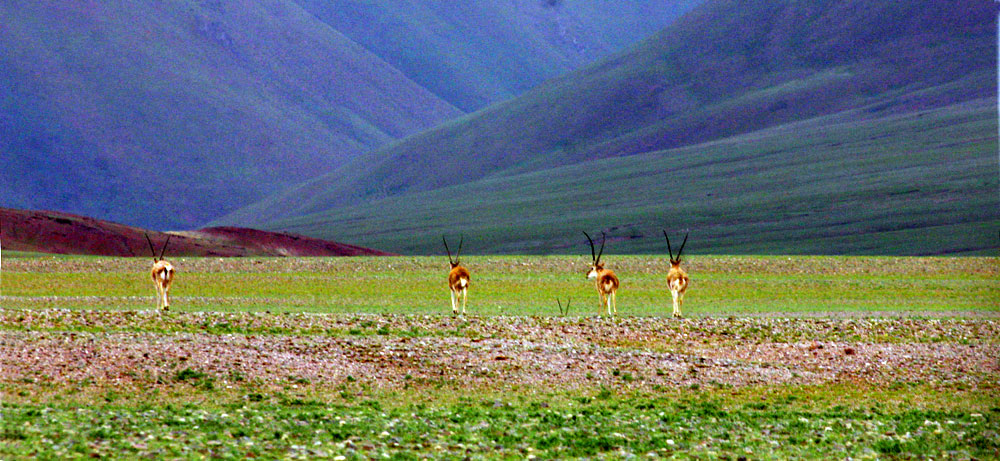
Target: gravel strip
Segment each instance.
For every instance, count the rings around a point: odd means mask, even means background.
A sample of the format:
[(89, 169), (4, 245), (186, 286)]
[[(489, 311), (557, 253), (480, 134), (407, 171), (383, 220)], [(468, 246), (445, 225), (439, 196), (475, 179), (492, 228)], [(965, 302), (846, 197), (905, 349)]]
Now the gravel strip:
[[(496, 384), (574, 389), (602, 385), (632, 387), (709, 385), (808, 384), (836, 382), (864, 382), (878, 385), (896, 382), (960, 382), (972, 385), (996, 381), (1000, 373), (1000, 325), (991, 319), (829, 319), (709, 318), (677, 320), (653, 318), (604, 319), (600, 318), (492, 317), (470, 318), (360, 315), (180, 314), (161, 316), (138, 312), (1, 310), (0, 323), (0, 382), (139, 384), (170, 384), (186, 368), (210, 377), (220, 384), (246, 381), (279, 385), (305, 380), (314, 384), (334, 384), (355, 380), (390, 389), (411, 384), (444, 382), (454, 385)], [(247, 329), (237, 334), (196, 331), (222, 323)]]

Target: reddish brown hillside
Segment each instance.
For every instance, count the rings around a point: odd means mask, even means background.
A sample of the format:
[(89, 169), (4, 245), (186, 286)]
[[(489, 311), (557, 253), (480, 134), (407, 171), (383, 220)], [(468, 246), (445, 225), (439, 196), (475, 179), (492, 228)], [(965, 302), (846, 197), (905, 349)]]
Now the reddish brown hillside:
[(0, 208), (0, 241), (3, 249), (9, 250), (64, 254), (84, 254), (114, 256), (150, 256), (150, 250), (143, 234), (148, 234), (158, 247), (171, 235), (167, 256), (335, 256), (390, 255), (386, 252), (287, 233), (277, 233), (245, 228), (223, 227), (184, 232), (157, 232), (63, 212), (23, 210)]
[(247, 228), (231, 227), (212, 227), (190, 232), (183, 232), (178, 234), (217, 244), (221, 246), (235, 246), (243, 248), (250, 254), (281, 256), (357, 256), (372, 255), (383, 256), (392, 254), (377, 250), (331, 241), (312, 238), (296, 234), (282, 232), (278, 233)]

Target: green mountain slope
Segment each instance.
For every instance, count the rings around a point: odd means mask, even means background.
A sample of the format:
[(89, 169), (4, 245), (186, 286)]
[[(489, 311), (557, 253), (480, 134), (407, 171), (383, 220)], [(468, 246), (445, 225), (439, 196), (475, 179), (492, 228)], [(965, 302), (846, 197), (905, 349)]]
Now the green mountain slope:
[(338, 0), (296, 0), (303, 8), (384, 59), (413, 80), (459, 108), (469, 111), (515, 96), (549, 79), (623, 49), (655, 33), (702, 0), (675, 0), (669, 1), (635, 0), (624, 2), (613, 0), (519, 0), (500, 2), (472, 2), (460, 0), (421, 1), (413, 0), (374, 1)]
[(793, 122), (865, 107), (858, 117), (875, 117), (943, 106), (995, 95), (995, 3), (984, 1), (941, 2), (881, 0), (746, 2), (713, 0), (701, 5), (652, 38), (621, 55), (555, 79), (519, 97), (447, 123), (361, 157), (342, 168), (224, 218), (220, 222), (252, 224), (320, 212), (380, 198), (421, 192), (488, 178), (700, 143)]
[(996, 100), (989, 98), (933, 109), (866, 120), (854, 111), (785, 125), (703, 144), (631, 156), (595, 160), (548, 170), (484, 179), (460, 185), (332, 209), (327, 212), (269, 223), (269, 228), (344, 240), (406, 254), (439, 254), (440, 234), (464, 234), (467, 253), (588, 253), (587, 243), (580, 230), (609, 233), (608, 253), (666, 253), (661, 228), (680, 236), (687, 229), (692, 233), (685, 253), (912, 254), (996, 254), (1000, 212)]

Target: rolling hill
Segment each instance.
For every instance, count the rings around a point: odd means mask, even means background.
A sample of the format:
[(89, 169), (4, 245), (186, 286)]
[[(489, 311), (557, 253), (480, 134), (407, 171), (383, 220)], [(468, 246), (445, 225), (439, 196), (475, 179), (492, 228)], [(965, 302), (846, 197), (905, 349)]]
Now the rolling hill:
[(144, 234), (154, 241), (158, 249), (167, 244), (167, 257), (190, 256), (246, 257), (251, 256), (380, 256), (392, 254), (363, 247), (280, 232), (270, 232), (253, 229), (230, 227), (213, 227), (195, 231), (162, 233), (83, 216), (59, 212), (0, 208), (0, 237), (4, 250), (57, 254), (73, 254), (126, 257), (151, 257), (149, 245)]
[(268, 223), (265, 227), (316, 236), (332, 236), (403, 254), (436, 254), (442, 252), (440, 234), (464, 234), (466, 253), (588, 254), (587, 242), (580, 230), (609, 233), (608, 253), (666, 253), (661, 228), (675, 233), (692, 232), (685, 254), (891, 254), (896, 255), (997, 254), (999, 221), (996, 100), (982, 99), (940, 108), (859, 121), (853, 112), (798, 122), (702, 144), (630, 156), (602, 159), (540, 171), (494, 177), (434, 190), (407, 194)]
[[(478, 233), (485, 252), (548, 252), (579, 243), (575, 226), (607, 229), (625, 242), (618, 251), (655, 251), (656, 239), (630, 242), (628, 235), (655, 235), (655, 226), (712, 228), (699, 251), (911, 254), (986, 251), (994, 246), (998, 221), (996, 147), (996, 6), (991, 2), (850, 1), (746, 3), (722, 0), (707, 2), (630, 51), (553, 80), (521, 96), (439, 126), (358, 158), (344, 167), (218, 220), (321, 235), (354, 230), (360, 241), (400, 252), (437, 252), (434, 235), (446, 232)], [(821, 167), (808, 190), (786, 187), (811, 165)], [(734, 177), (739, 179), (739, 199), (721, 201), (717, 187), (730, 187)], [(682, 206), (666, 198), (678, 187), (702, 193), (686, 196)], [(741, 174), (720, 175), (719, 162), (745, 167)], [(693, 218), (679, 225), (671, 208), (685, 208)], [(682, 163), (690, 182), (667, 181)], [(713, 143), (725, 143), (742, 157), (723, 162), (728, 155)], [(632, 184), (644, 171), (657, 181)], [(773, 148), (763, 149), (752, 139), (768, 139)], [(855, 138), (858, 131), (871, 133), (869, 140)], [(762, 228), (768, 230), (766, 239), (754, 240)], [(905, 125), (908, 116), (925, 124)], [(773, 208), (793, 215), (766, 213)]]
[[(633, 16), (622, 15), (614, 2), (591, 0), (543, 8), (504, 8), (502, 19), (492, 16), (501, 9), (491, 3), (435, 2), (427, 16), (416, 2), (319, 2), (303, 0), (157, 2), (146, 0), (116, 4), (80, 4), (45, 0), (0, 3), (0, 167), (0, 206), (56, 209), (159, 229), (190, 228), (330, 170), (364, 152), (463, 114), (463, 110), (425, 86), (441, 75), (451, 75), (448, 85), (466, 89), (455, 100), (467, 105), (509, 96), (535, 82), (611, 52), (652, 32), (692, 2), (640, 2)], [(541, 39), (543, 32), (565, 22), (569, 28), (562, 41)], [(502, 44), (511, 42), (529, 63), (510, 60)], [(639, 28), (621, 30), (636, 15), (644, 15)], [(585, 51), (578, 51), (575, 39), (593, 36)], [(406, 49), (379, 47), (371, 41), (407, 45)], [(473, 43), (463, 39), (469, 31), (482, 31)], [(473, 70), (455, 73), (455, 64)], [(511, 27), (494, 27), (509, 19)], [(494, 46), (477, 50), (487, 40)], [(606, 40), (618, 33), (620, 42)]]

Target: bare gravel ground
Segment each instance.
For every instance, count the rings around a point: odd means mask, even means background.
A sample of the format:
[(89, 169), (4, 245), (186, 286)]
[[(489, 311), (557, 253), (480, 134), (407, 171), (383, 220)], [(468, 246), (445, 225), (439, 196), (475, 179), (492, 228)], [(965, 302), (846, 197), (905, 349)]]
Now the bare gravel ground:
[(19, 383), (139, 387), (172, 385), (183, 369), (212, 378), (217, 386), (247, 382), (266, 387), (304, 381), (319, 386), (358, 381), (383, 389), (444, 382), (452, 386), (581, 389), (604, 385), (626, 388), (795, 384), (929, 382), (993, 387), (1000, 377), (1000, 321), (990, 318), (954, 319), (912, 318), (704, 318), (677, 320), (659, 318), (453, 317), (406, 315), (279, 315), (255, 313), (181, 313), (161, 316), (150, 312), (71, 311), (63, 310), (24, 311), (1, 309), (0, 316), (0, 382), (15, 385)]

